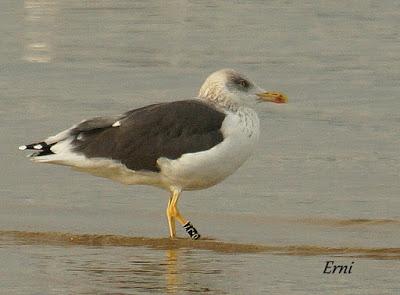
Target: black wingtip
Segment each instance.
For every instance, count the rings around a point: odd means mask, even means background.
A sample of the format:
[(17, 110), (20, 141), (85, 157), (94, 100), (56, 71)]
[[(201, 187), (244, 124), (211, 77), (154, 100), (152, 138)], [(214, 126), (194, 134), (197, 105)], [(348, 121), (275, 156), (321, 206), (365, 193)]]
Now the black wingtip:
[(37, 153), (32, 154), (32, 156), (40, 156), (44, 155), (53, 154), (53, 153), (50, 149), (52, 145), (53, 144), (49, 145), (45, 142), (37, 142), (39, 143), (34, 143), (26, 145), (23, 145), (18, 148), (21, 150), (35, 150), (39, 152)]
[(43, 142), (37, 142), (39, 143), (34, 143), (26, 145), (23, 145), (18, 148), (21, 150), (26, 150), (24, 149), (35, 150), (45, 150), (50, 147), (47, 143)]

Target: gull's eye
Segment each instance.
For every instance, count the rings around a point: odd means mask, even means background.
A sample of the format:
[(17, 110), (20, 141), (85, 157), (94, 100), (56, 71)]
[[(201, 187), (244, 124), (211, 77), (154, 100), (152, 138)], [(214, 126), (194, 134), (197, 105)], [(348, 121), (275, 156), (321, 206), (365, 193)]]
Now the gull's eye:
[(232, 84), (234, 85), (231, 85), (236, 87), (234, 88), (242, 88), (239, 90), (245, 90), (247, 91), (252, 85), (247, 79), (238, 75), (233, 75), (230, 79)]
[(243, 80), (240, 80), (238, 84), (242, 86), (244, 88), (248, 88), (249, 86), (249, 82), (245, 80), (241, 79)]

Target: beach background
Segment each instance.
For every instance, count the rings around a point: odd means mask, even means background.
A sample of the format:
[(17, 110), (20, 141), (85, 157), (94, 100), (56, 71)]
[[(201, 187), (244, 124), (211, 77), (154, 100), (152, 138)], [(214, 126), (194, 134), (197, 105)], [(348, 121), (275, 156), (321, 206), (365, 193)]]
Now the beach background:
[[(399, 91), (400, 69), (400, 3), (395, 1), (171, 1), (3, 0), (0, 4), (0, 294), (394, 294), (400, 290), (400, 108)], [(207, 190), (183, 193), (179, 207), (205, 238), (197, 242), (189, 241), (181, 228), (177, 231), (181, 239), (170, 242), (165, 214), (168, 194), (153, 187), (127, 186), (73, 171), (65, 167), (33, 164), (17, 149), (19, 145), (42, 139), (88, 117), (121, 113), (148, 104), (195, 97), (202, 82), (210, 73), (221, 68), (233, 68), (246, 74), (260, 86), (288, 94), (288, 105), (261, 104), (258, 109), (262, 130), (257, 152), (236, 173), (222, 183)], [(351, 274), (322, 274), (327, 260), (342, 264), (354, 263)]]

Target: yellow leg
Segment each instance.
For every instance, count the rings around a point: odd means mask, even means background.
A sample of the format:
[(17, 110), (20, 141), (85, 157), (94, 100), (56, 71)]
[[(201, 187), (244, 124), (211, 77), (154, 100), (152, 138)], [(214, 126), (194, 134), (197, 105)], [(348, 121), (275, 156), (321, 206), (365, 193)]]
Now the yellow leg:
[(181, 193), (181, 190), (176, 189), (172, 189), (170, 197), (168, 203), (167, 210), (166, 210), (169, 228), (170, 235), (171, 239), (176, 237), (176, 225), (175, 220), (176, 220), (183, 225), (187, 223), (187, 221), (180, 213), (177, 207), (177, 203)]
[(181, 224), (192, 239), (196, 239), (201, 238), (197, 231), (190, 222), (181, 215), (177, 207), (177, 204), (182, 190), (175, 188), (171, 188), (171, 194), (168, 202), (167, 211), (167, 216), (169, 227), (170, 235), (171, 239), (176, 237), (176, 228), (175, 219)]
[(169, 227), (170, 237), (173, 238), (176, 236), (176, 232), (175, 219), (173, 214), (172, 205), (171, 207), (173, 197), (173, 193), (171, 191), (171, 195), (169, 199), (166, 212), (167, 216), (168, 223)]
[(179, 199), (181, 192), (179, 191), (174, 191), (173, 193), (171, 207), (172, 205), (172, 211), (174, 216), (182, 226), (186, 224), (188, 222), (180, 213), (177, 207), (177, 203)]

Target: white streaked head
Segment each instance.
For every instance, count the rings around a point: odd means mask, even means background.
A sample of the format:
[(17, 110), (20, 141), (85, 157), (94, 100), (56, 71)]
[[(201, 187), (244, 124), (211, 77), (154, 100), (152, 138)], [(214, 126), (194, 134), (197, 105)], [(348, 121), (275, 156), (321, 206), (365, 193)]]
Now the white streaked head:
[(266, 101), (278, 103), (283, 103), (287, 102), (287, 97), (281, 93), (275, 92), (267, 92), (251, 81), (245, 76), (232, 69), (222, 69), (211, 74), (205, 81), (200, 89), (199, 94), (200, 98), (226, 106), (233, 104), (234, 105), (252, 105), (256, 101)]

